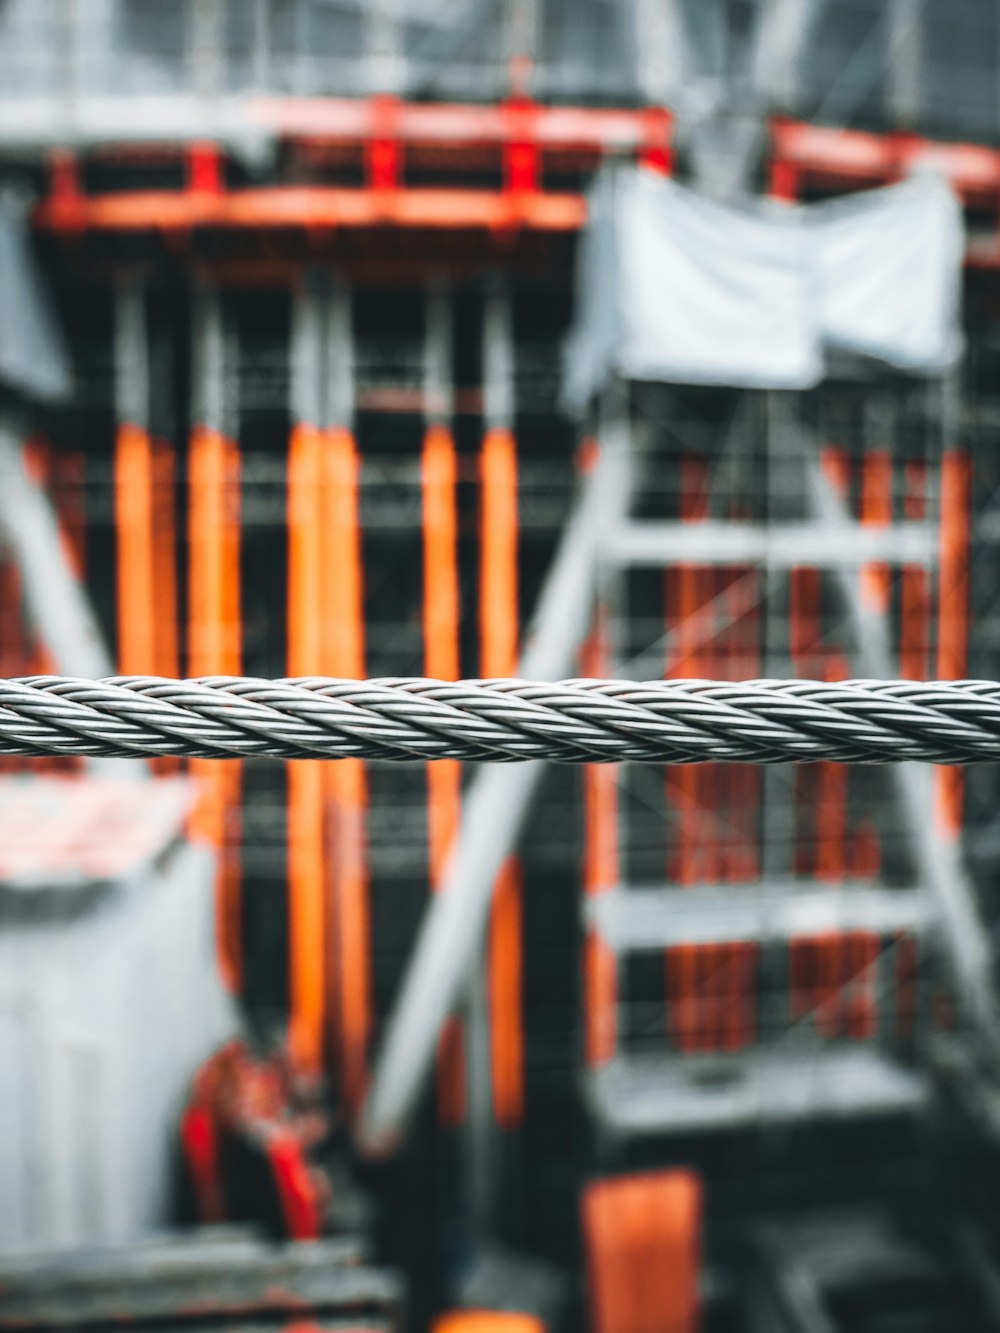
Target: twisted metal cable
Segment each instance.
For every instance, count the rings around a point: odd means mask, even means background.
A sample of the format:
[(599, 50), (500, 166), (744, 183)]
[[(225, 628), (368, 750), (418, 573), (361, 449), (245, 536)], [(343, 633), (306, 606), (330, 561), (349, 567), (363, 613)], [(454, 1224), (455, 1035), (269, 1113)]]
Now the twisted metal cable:
[(174, 680), (152, 677), (116, 677), (97, 681), (51, 676), (33, 676), (0, 681), (0, 754), (135, 757), (162, 755), (214, 758), (266, 756), (279, 759), (356, 757), (396, 761), (448, 758), (470, 761), (637, 762), (688, 763), (710, 760), (767, 763), (819, 760), (883, 764), (911, 759), (950, 765), (1000, 760), (1000, 683), (986, 681), (926, 682), (863, 680), (840, 682), (759, 680), (735, 683), (698, 680), (648, 681), (575, 679), (552, 683), (510, 680), (444, 682), (418, 678), (268, 680), (226, 677)]

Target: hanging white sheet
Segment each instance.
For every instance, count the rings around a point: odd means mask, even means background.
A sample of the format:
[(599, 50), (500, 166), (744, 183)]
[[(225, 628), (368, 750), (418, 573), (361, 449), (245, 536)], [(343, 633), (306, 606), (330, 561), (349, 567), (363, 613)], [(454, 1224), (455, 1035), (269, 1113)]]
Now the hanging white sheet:
[(805, 389), (823, 378), (825, 350), (834, 348), (880, 359), (905, 372), (938, 375), (954, 363), (961, 351), (959, 312), (963, 234), (961, 208), (944, 181), (930, 176), (825, 204), (795, 208), (764, 202), (725, 206), (639, 168), (609, 170), (595, 186), (578, 258), (576, 319), (567, 347), (563, 395), (568, 409), (579, 411), (613, 374), (632, 379), (754, 388)]

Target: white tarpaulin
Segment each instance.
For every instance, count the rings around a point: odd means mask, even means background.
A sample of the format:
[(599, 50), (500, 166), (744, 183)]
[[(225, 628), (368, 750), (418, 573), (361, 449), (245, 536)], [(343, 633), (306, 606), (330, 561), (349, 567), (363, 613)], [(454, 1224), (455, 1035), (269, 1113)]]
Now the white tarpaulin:
[(943, 178), (929, 173), (894, 186), (850, 196), (805, 209), (809, 235), (809, 251), (816, 292), (815, 307), (822, 339), (829, 346), (878, 358), (903, 371), (926, 375), (941, 373), (955, 363), (961, 353), (960, 289), (964, 247), (962, 208)]
[(822, 379), (826, 347), (876, 357), (909, 373), (938, 374), (953, 364), (960, 352), (959, 295), (963, 244), (961, 208), (945, 183), (931, 176), (816, 206), (791, 208), (766, 202), (722, 205), (639, 168), (608, 172), (595, 186), (578, 258), (576, 319), (567, 348), (564, 396), (568, 408), (578, 410), (615, 374), (631, 379), (755, 388), (805, 389)]

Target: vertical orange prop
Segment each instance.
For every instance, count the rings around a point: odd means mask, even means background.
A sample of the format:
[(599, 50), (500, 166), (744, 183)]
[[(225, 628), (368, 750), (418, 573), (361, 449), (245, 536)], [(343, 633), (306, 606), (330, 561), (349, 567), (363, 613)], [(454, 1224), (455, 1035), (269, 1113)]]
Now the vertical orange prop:
[[(331, 1032), (340, 1093), (349, 1111), (357, 1110), (365, 1091), (371, 1018), (370, 930), (365, 849), (366, 776), (363, 761), (351, 759), (332, 764), (303, 759), (289, 764), (289, 929), (293, 1055), (302, 1067), (315, 1072), (322, 1068), (327, 1030)], [(343, 427), (322, 431), (305, 422), (293, 428), (288, 463), (289, 577), (288, 662), (291, 676), (317, 674), (356, 678), (364, 677), (363, 589), (358, 511), (358, 457), (353, 434)]]
[[(866, 452), (862, 462), (861, 479), (861, 523), (870, 528), (881, 528), (889, 526), (892, 520), (892, 458), (888, 449), (874, 449)], [(869, 608), (883, 614), (888, 613), (891, 591), (891, 570), (885, 562), (871, 562), (863, 567), (861, 574), (861, 597)]]
[[(791, 569), (789, 590), (790, 650), (793, 667), (799, 675), (807, 678), (820, 674), (820, 614), (822, 585), (820, 571), (814, 568), (801, 566)], [(795, 872), (807, 876), (815, 876), (817, 868), (817, 829), (814, 819), (808, 832), (804, 834), (807, 823), (806, 816), (816, 810), (818, 783), (818, 768), (814, 765), (798, 767), (794, 775), (796, 804), (798, 815)], [(813, 940), (792, 940), (790, 944), (790, 1002), (793, 1019), (801, 1019), (812, 1009), (815, 962), (815, 948)]]
[[(847, 875), (849, 772), (844, 765), (821, 763), (819, 767), (817, 786), (817, 846), (816, 879), (834, 884), (842, 883)], [(817, 976), (817, 1026), (829, 1037), (837, 1034), (840, 1019), (838, 995), (843, 984), (845, 963), (848, 955), (843, 938), (833, 934), (816, 942)], [(851, 485), (852, 461), (846, 450), (828, 446), (823, 452), (821, 462), (828, 483), (841, 500), (847, 501)], [(833, 681), (846, 678), (850, 673), (845, 659), (831, 656), (826, 663), (823, 673), (825, 679)], [(882, 595), (881, 569), (868, 570), (872, 584), (867, 595), (877, 597)]]
[[(484, 437), (481, 455), (481, 495), (482, 511), (480, 600), (481, 672), (486, 677), (508, 676), (516, 670), (518, 643), (518, 491), (516, 443), (510, 429), (492, 427)], [(524, 1106), (523, 997), (523, 903), (520, 864), (512, 857), (502, 867), (496, 884), (490, 920), (488, 949), (491, 1064), (494, 1111), (498, 1125), (510, 1129), (522, 1124)]]
[[(942, 458), (940, 507), (937, 674), (939, 679), (962, 679), (967, 671), (969, 572), (969, 539), (971, 484), (971, 464), (965, 452), (958, 448), (947, 450)], [(941, 767), (935, 771), (936, 821), (940, 832), (951, 840), (959, 837), (963, 821), (964, 771), (958, 767)]]
[[(460, 614), (457, 562), (457, 469), (455, 445), (450, 431), (442, 425), (430, 425), (424, 439), (421, 474), (423, 511), (424, 579), (423, 619), (426, 674), (431, 678), (455, 680), (460, 676), (459, 626)], [(461, 769), (458, 760), (427, 764), (429, 868), (432, 891), (436, 891), (443, 876), (447, 854), (458, 831), (461, 809)], [(444, 1027), (438, 1049), (437, 1074), (438, 1115), (442, 1125), (453, 1128), (462, 1123), (466, 1112), (466, 1079), (463, 1030), (459, 1019), (453, 1016)]]
[(153, 445), (147, 429), (125, 422), (118, 427), (114, 463), (115, 519), (117, 546), (116, 573), (118, 635), (118, 670), (125, 675), (156, 674), (157, 644), (155, 623), (157, 555), (154, 533), (154, 474)]
[[(323, 1067), (328, 925), (324, 873), (324, 763), (318, 760), (296, 760), (288, 763), (288, 890), (289, 894), (290, 1042), (293, 1059), (300, 1068), (317, 1074)], [(316, 674), (321, 670), (321, 580), (323, 551), (321, 501), (321, 436), (316, 426), (301, 422), (293, 428), (289, 446), (287, 485), (288, 523), (288, 675), (293, 676)]]
[[(921, 566), (907, 565), (902, 569), (900, 596), (900, 650), (899, 654), (900, 674), (903, 678), (919, 680), (926, 678), (929, 664), (929, 630), (930, 592), (927, 571)], [(924, 521), (926, 517), (926, 466), (922, 460), (909, 460), (905, 467), (904, 517), (909, 521)]]
[(590, 1325), (594, 1333), (694, 1333), (701, 1326), (699, 1289), (703, 1195), (701, 1179), (693, 1171), (675, 1169), (608, 1178), (590, 1183), (583, 1192), (581, 1214), (588, 1287)]
[[(850, 964), (850, 999), (847, 1005), (846, 1027), (849, 1035), (863, 1039), (873, 1034), (877, 1025), (876, 988), (872, 983), (873, 959), (877, 959), (880, 943), (878, 936), (861, 932), (848, 941), (846, 951)], [(863, 459), (861, 482), (861, 521), (865, 526), (879, 528), (890, 526), (893, 518), (893, 459), (889, 448), (869, 450)], [(881, 615), (889, 615), (891, 607), (892, 577), (889, 565), (883, 562), (874, 562), (861, 569), (861, 597), (867, 606)], [(851, 860), (850, 873), (857, 874), (860, 868), (873, 869), (882, 860), (876, 830), (869, 822), (861, 828), (852, 830), (848, 845)]]
[[(591, 897), (610, 891), (619, 881), (617, 767), (612, 765), (590, 764), (585, 767), (583, 777), (585, 817), (583, 873), (585, 895)], [(589, 927), (584, 944), (585, 1056), (591, 1066), (603, 1064), (612, 1058), (617, 1044), (617, 967), (614, 952), (596, 929)], [(608, 668), (607, 630), (600, 608), (592, 634), (582, 653), (582, 670), (586, 676), (604, 677)]]
[[(697, 766), (683, 765), (669, 771), (667, 781), (679, 814), (675, 850), (669, 875), (677, 883), (687, 887), (697, 882), (701, 868), (701, 852), (711, 841), (702, 806), (706, 788)], [(667, 590), (675, 589), (676, 603), (674, 607), (676, 650), (665, 674), (677, 678), (697, 677), (701, 669), (699, 647), (704, 629), (704, 601), (710, 594), (711, 573), (683, 563), (668, 577)], [(702, 1043), (700, 988), (705, 959), (704, 951), (693, 945), (680, 945), (667, 950), (666, 965), (672, 1036), (683, 1052), (697, 1050)], [(695, 522), (705, 517), (707, 497), (707, 469), (703, 459), (685, 455), (680, 466), (680, 517), (683, 522)]]
[[(757, 816), (759, 811), (761, 786), (759, 770), (750, 765), (730, 765), (726, 767), (729, 805), (726, 813), (731, 829), (725, 876), (730, 883), (754, 881), (759, 875)], [(741, 1049), (753, 1039), (756, 1014), (753, 982), (758, 950), (753, 944), (731, 944), (723, 951), (723, 976), (720, 988), (717, 1044), (729, 1050)], [(757, 609), (758, 583), (755, 571), (732, 569), (724, 595), (728, 630), (727, 675), (732, 679), (754, 678), (759, 672), (759, 619)]]
[[(191, 436), (188, 466), (188, 615), (188, 668), (190, 675), (238, 675), (241, 669), (240, 558), (240, 460), (237, 445), (217, 431), (197, 426)], [(221, 974), (230, 988), (238, 990), (243, 982), (239, 840), (242, 767), (239, 761), (191, 760), (191, 771), (203, 793), (192, 821), (192, 828), (217, 848), (219, 863), (216, 891), (217, 944)]]
[[(357, 1112), (366, 1093), (368, 1048), (372, 1024), (371, 936), (366, 847), (367, 774), (363, 760), (350, 759), (321, 766), (331, 822), (327, 838), (332, 889), (332, 941), (333, 973), (327, 994), (342, 1095), (349, 1112)], [(359, 460), (355, 437), (346, 427), (335, 427), (323, 432), (320, 448), (321, 596), (321, 671), (326, 675), (355, 679), (365, 677), (364, 598), (359, 501)]]

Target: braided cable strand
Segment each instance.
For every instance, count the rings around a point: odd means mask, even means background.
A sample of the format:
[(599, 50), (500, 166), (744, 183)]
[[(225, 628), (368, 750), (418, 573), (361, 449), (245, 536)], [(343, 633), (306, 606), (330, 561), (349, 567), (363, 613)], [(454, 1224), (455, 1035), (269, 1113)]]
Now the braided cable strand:
[(34, 676), (0, 681), (0, 754), (135, 757), (166, 755), (212, 758), (265, 756), (278, 759), (359, 757), (399, 762), (447, 758), (469, 761), (636, 762), (687, 763), (710, 760), (761, 763), (819, 761), (882, 763), (917, 760), (948, 765), (1000, 761), (1000, 683), (985, 681), (928, 682), (859, 680), (831, 683), (801, 680), (759, 680), (735, 683), (694, 680), (646, 681), (576, 679), (551, 683), (513, 680), (443, 682), (419, 678), (269, 680), (221, 677), (177, 681), (153, 677), (117, 677), (100, 680)]

